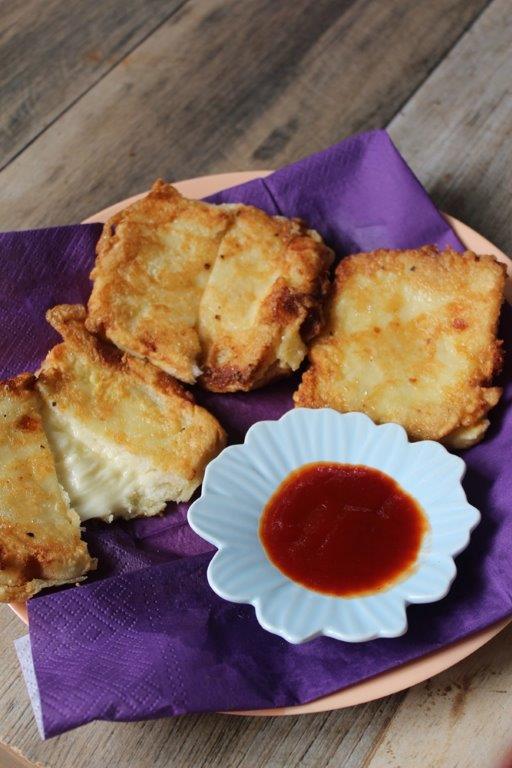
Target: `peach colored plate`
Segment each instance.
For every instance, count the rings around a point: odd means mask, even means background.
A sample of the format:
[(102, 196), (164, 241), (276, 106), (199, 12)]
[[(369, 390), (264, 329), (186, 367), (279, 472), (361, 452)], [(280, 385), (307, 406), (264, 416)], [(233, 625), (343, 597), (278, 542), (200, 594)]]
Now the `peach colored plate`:
[[(233, 712), (229, 714), (263, 716), (290, 715), (319, 712), (343, 708), (370, 701), (400, 691), (425, 680), (447, 669), (471, 654), (498, 634), (512, 619), (505, 619), (458, 642), (384, 673), (329, 695), (303, 705), (253, 711)], [(201, 198), (226, 188), (268, 175), (272, 171), (252, 171), (248, 172), (227, 173), (190, 179), (174, 184), (183, 194), (191, 198)], [(491, 254), (507, 265), (509, 276), (507, 287), (507, 301), (512, 302), (512, 261), (489, 241), (466, 225), (451, 216), (445, 215), (448, 221), (464, 244), (478, 254)], [(86, 219), (84, 223), (105, 222), (108, 218), (144, 195), (143, 193), (111, 206)], [(26, 603), (17, 603), (10, 606), (24, 622), (28, 623)]]

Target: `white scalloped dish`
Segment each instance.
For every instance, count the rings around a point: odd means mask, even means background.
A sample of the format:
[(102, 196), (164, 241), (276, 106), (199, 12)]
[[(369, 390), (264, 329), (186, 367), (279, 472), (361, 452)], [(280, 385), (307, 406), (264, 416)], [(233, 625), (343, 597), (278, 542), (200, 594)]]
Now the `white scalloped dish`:
[[(208, 581), (213, 590), (227, 601), (253, 604), (260, 626), (292, 643), (300, 643), (322, 635), (350, 642), (359, 642), (382, 637), (397, 637), (407, 631), (406, 605), (433, 602), (446, 596), (456, 574), (454, 557), (467, 546), (471, 530), (478, 524), (481, 514), (467, 502), (461, 483), (465, 470), (464, 460), (451, 454), (439, 443), (428, 441), (410, 443), (403, 428), (395, 424), (375, 425), (366, 415), (359, 413), (341, 414), (330, 409), (297, 409), (287, 412), (280, 420), (259, 422), (249, 429), (244, 444), (227, 447), (207, 468), (201, 496), (191, 507), (188, 514), (189, 523), (198, 534), (218, 548), (208, 568)], [(421, 541), (414, 566), (406, 575), (374, 593), (346, 597), (323, 593), (304, 586), (289, 577), (269, 559), (259, 534), (261, 517), (267, 502), (284, 480), (296, 469), (312, 462), (332, 462), (365, 466), (379, 470), (393, 479), (420, 507), (427, 521), (427, 530)]]

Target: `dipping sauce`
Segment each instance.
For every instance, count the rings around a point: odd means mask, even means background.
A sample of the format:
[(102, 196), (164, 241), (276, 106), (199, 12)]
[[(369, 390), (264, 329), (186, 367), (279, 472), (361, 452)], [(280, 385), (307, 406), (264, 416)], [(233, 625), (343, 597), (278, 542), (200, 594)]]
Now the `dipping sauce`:
[(265, 506), (260, 523), (259, 534), (266, 553), (273, 564), (289, 578), (308, 588), (325, 594), (348, 597), (379, 592), (412, 572), (428, 522), (419, 504), (385, 473), (367, 466), (325, 462), (305, 464), (293, 472), (283, 481)]

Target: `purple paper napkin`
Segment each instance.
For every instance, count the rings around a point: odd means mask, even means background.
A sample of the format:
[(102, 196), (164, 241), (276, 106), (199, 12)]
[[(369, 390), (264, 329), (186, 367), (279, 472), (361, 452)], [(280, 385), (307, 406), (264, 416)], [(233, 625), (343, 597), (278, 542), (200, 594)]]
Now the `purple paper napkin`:
[[(512, 370), (505, 370), (506, 391), (485, 441), (463, 455), (469, 467), (465, 483), (470, 501), (482, 510), (483, 518), (465, 552), (457, 560), (459, 574), (447, 598), (435, 604), (409, 607), (409, 631), (403, 638), (349, 644), (325, 638), (294, 646), (260, 628), (252, 607), (224, 602), (211, 591), (205, 578), (212, 547), (195, 535), (186, 523), (187, 505), (171, 506), (162, 518), (124, 523), (87, 525), (87, 536), (92, 552), (100, 558), (101, 568), (85, 585), (44, 594), (29, 601), (30, 637), (44, 736), (53, 736), (94, 719), (135, 720), (192, 712), (277, 706), (304, 703), (433, 651), (512, 613), (512, 482), (508, 467), (512, 446)], [(430, 244), (461, 246), (387, 136), (380, 131), (353, 137), (267, 177), (215, 195), (215, 201), (251, 202), (273, 213), (304, 217), (342, 255), (379, 246), (402, 247)], [(0, 370), (4, 375), (35, 368), (55, 338), (43, 321), (45, 309), (57, 302), (84, 300), (89, 292), (87, 277), (99, 228), (91, 225), (0, 235)], [(280, 416), (292, 406), (291, 395), (297, 381), (288, 381), (248, 394), (218, 395), (196, 391), (197, 399), (219, 417), (233, 441), (240, 441), (252, 422)], [(510, 314), (507, 309), (504, 328), (507, 344), (512, 344)]]

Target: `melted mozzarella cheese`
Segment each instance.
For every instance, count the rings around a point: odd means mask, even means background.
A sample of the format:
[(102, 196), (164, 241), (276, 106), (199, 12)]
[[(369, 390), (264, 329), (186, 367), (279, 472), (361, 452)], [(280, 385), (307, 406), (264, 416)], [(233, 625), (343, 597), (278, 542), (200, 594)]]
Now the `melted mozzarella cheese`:
[(111, 521), (115, 517), (129, 518), (140, 515), (142, 507), (145, 515), (156, 514), (164, 508), (169, 494), (169, 481), (157, 470), (143, 464), (138, 458), (118, 449), (110, 450), (107, 444), (99, 446), (81, 425), (63, 418), (51, 406), (46, 405), (43, 411), (43, 421), (45, 430), (54, 458), (59, 481), (68, 494), (72, 506), (83, 521), (95, 518)]

